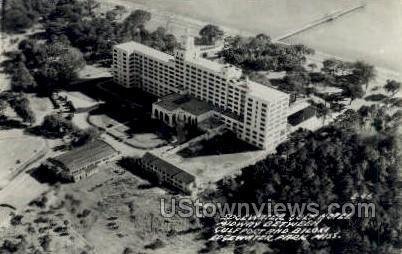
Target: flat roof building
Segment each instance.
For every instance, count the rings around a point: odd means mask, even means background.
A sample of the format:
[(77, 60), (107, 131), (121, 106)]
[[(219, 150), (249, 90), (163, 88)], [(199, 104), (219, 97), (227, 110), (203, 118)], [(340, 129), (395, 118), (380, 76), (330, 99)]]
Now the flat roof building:
[[(170, 96), (188, 95), (214, 108), (208, 116), (214, 116), (218, 118), (241, 139), (262, 149), (273, 150), (280, 143), (286, 139), (288, 131), (287, 120), (290, 95), (275, 89), (249, 80), (243, 74), (242, 70), (232, 65), (219, 63), (200, 57), (200, 49), (195, 46), (193, 38), (186, 37), (183, 46), (175, 50), (174, 55), (169, 55), (136, 42), (132, 42), (116, 45), (113, 49), (113, 61), (112, 72), (114, 81), (122, 86), (139, 88), (162, 99), (153, 105), (153, 117), (160, 119), (172, 125), (178, 108), (169, 110), (166, 105), (172, 103), (167, 95), (176, 94)], [(186, 106), (183, 104), (179, 107), (184, 111)], [(189, 103), (199, 104), (195, 100)], [(195, 121), (193, 116), (190, 121)]]

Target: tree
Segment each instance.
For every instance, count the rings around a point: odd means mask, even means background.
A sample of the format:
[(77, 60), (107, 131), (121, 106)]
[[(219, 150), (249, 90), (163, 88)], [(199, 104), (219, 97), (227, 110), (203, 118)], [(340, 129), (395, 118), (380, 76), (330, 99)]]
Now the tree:
[(312, 72), (316, 69), (317, 69), (318, 65), (317, 67), (317, 64), (313, 63), (309, 63), (311, 64), (308, 64), (308, 66)]
[(322, 70), (323, 72), (330, 75), (334, 77), (348, 75), (352, 73), (351, 68), (352, 70), (352, 63), (339, 60), (340, 59), (331, 58), (330, 59), (326, 59), (323, 61), (323, 65)]
[(5, 118), (4, 111), (6, 110), (7, 104), (5, 100), (2, 100), (0, 97), (0, 121), (4, 119)]
[(80, 130), (75, 130), (72, 134), (74, 137), (72, 144), (73, 146), (78, 147), (86, 144), (97, 139), (99, 136), (99, 132), (94, 128), (86, 128), (88, 129)]
[(376, 76), (376, 71), (374, 66), (361, 61), (356, 61), (358, 62), (353, 63), (353, 68), (352, 75), (356, 76), (358, 79), (360, 84), (365, 85), (365, 90), (367, 91), (370, 80), (371, 82)]
[(166, 34), (166, 29), (162, 27), (158, 27), (154, 32), (144, 35), (142, 39), (143, 39), (143, 44), (147, 45), (151, 47), (164, 52), (173, 53), (173, 50), (178, 47), (179, 43), (177, 41), (175, 36), (171, 34)]
[(291, 71), (287, 72), (286, 76), (284, 78), (285, 86), (282, 85), (281, 87), (288, 91), (295, 92), (296, 96), (302, 94), (306, 92), (307, 87), (311, 82), (310, 76), (304, 68), (302, 68), (299, 70)]
[(24, 63), (23, 62), (19, 62), (15, 71), (12, 76), (11, 83), (11, 89), (14, 91), (19, 92), (24, 91), (26, 92), (33, 91), (37, 88), (37, 84), (34, 78), (26, 67)]
[[(35, 14), (29, 12), (31, 11), (27, 10), (23, 3), (19, 4), (17, 4), (19, 2), (15, 2), (16, 4), (12, 4), (11, 6), (4, 10), (2, 14), (5, 15), (1, 18), (3, 24), (2, 29), (9, 32), (21, 32), (26, 29), (32, 26), (36, 18)], [(3, 8), (7, 4), (4, 4)]]
[(95, 0), (84, 0), (82, 3), (89, 16), (94, 17), (95, 15), (94, 11), (98, 8), (99, 8), (100, 4), (100, 3)]
[(40, 68), (41, 85), (46, 85), (45, 90), (50, 90), (54, 87), (68, 84), (69, 82), (76, 78), (78, 70), (79, 70), (83, 67), (85, 62), (82, 53), (77, 49), (72, 47), (61, 42), (54, 42), (45, 46), (45, 50), (47, 58), (46, 63), (42, 66)]
[(224, 36), (224, 33), (218, 26), (209, 24), (205, 26), (200, 30), (199, 34), (201, 37), (201, 41), (205, 44), (209, 45), (213, 45), (214, 44)]
[(116, 35), (118, 41), (123, 42), (133, 40), (141, 42), (143, 37), (147, 32), (145, 29), (145, 24), (151, 20), (151, 13), (143, 10), (137, 10), (132, 12), (131, 12), (117, 28)]
[(118, 14), (116, 10), (110, 10), (105, 13), (105, 18), (110, 21), (112, 22), (116, 21), (116, 20), (118, 16)]
[(134, 252), (131, 248), (127, 247), (126, 247), (123, 252), (123, 254), (134, 254)]
[(52, 240), (49, 235), (45, 235), (38, 238), (40, 244), (44, 251), (48, 251), (49, 249), (51, 240)]
[(29, 123), (31, 126), (35, 121), (35, 115), (31, 109), (29, 103), (28, 99), (23, 95), (19, 94), (8, 101), (10, 105), (12, 109), (13, 108), (15, 112), (23, 121)]
[(246, 38), (238, 36), (230, 38), (226, 40), (226, 46), (220, 53), (226, 62), (243, 68), (249, 71), (266, 71), (270, 70), (277, 71), (290, 71), (298, 67), (306, 62), (306, 55), (315, 53), (312, 49), (308, 48), (303, 45), (286, 45), (278, 43), (273, 43), (268, 36), (260, 34), (255, 37)]
[[(240, 176), (234, 177), (233, 182), (240, 183), (234, 188), (229, 184), (223, 184), (219, 183), (217, 195), (220, 199), (225, 198), (224, 202), (234, 203), (243, 202), (261, 204), (269, 200), (273, 203), (288, 203), (313, 202), (318, 204), (322, 212), (326, 214), (328, 205), (333, 203), (344, 204), (351, 201), (351, 197), (355, 194), (373, 193), (373, 197), (369, 202), (375, 204), (375, 216), (365, 218), (351, 217), (352, 228), (349, 223), (332, 223), (328, 221), (324, 224), (337, 230), (349, 232), (340, 239), (323, 242), (309, 241), (309, 253), (392, 253), (398, 249), (401, 218), (399, 204), (392, 202), (383, 202), (383, 200), (394, 200), (397, 194), (398, 179), (397, 175), (400, 167), (400, 160), (396, 159), (399, 153), (398, 142), (398, 137), (384, 131), (379, 135), (361, 135), (359, 130), (342, 128), (336, 124), (321, 129), (315, 132), (305, 131), (302, 137), (290, 137), (290, 141), (297, 147), (291, 155), (286, 157), (284, 153), (270, 155), (264, 160), (252, 166), (243, 169)], [(277, 242), (270, 243), (270, 248), (274, 249), (279, 253), (306, 253), (302, 242)], [(344, 122), (352, 122), (355, 120), (345, 117)]]
[(398, 82), (394, 80), (387, 80), (386, 84), (385, 84), (384, 88), (387, 92), (392, 94), (393, 97), (400, 89), (401, 87), (401, 82)]
[(364, 94), (364, 92), (361, 86), (361, 85), (350, 83), (344, 87), (344, 92), (346, 96), (350, 97), (350, 101), (349, 105), (351, 105), (352, 101), (358, 98), (362, 98)]
[(145, 249), (150, 249), (155, 250), (161, 248), (162, 248), (166, 245), (163, 241), (158, 238), (159, 239), (157, 239), (153, 242), (152, 243), (145, 246)]
[(18, 48), (22, 53), (25, 57), (25, 61), (24, 62), (27, 68), (30, 69), (35, 69), (39, 66), (45, 62), (46, 58), (43, 43), (39, 43), (39, 42), (33, 39), (27, 39), (23, 40), (19, 43)]
[(116, 12), (119, 18), (120, 19), (121, 19), (123, 14), (127, 12), (127, 11), (126, 7), (125, 7), (121, 5), (116, 5), (114, 9)]
[(317, 114), (316, 112), (318, 118), (322, 118), (323, 120), (323, 126), (325, 123), (326, 118), (330, 112), (330, 109), (326, 107), (323, 103), (319, 103), (314, 106), (316, 106), (316, 110)]
[(56, 115), (49, 115), (45, 116), (43, 121), (40, 127), (40, 134), (44, 135), (45, 137), (54, 138), (61, 138), (76, 131), (78, 131), (78, 129), (71, 121), (67, 120), (60, 116)]

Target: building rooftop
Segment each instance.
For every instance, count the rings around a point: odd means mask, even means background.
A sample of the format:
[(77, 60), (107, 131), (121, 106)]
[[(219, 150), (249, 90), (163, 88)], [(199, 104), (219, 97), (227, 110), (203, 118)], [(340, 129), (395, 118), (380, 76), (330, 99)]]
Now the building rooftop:
[(164, 169), (166, 173), (167, 174), (171, 177), (174, 177), (180, 181), (181, 181), (186, 184), (187, 184), (191, 183), (195, 181), (195, 177), (192, 175), (183, 170), (164, 160), (151, 153), (147, 152), (142, 158), (142, 162), (156, 166), (158, 168)]
[(174, 60), (173, 56), (163, 52), (150, 47), (140, 43), (133, 41), (129, 41), (131, 42), (128, 42), (116, 45), (113, 47), (127, 51), (128, 53), (132, 53), (136, 51), (147, 55), (148, 56), (161, 60), (166, 62)]
[(160, 101), (156, 102), (155, 104), (167, 110), (172, 111), (179, 109), (181, 109), (191, 114), (196, 116), (201, 115), (210, 111), (213, 110), (212, 106), (205, 102), (203, 102), (189, 95), (183, 95), (172, 93), (174, 94), (171, 94), (161, 98)]
[(194, 58), (190, 58), (185, 60), (195, 65), (212, 71), (218, 73), (222, 72), (222, 70), (224, 65), (217, 62), (212, 61), (201, 57), (198, 57)]
[(101, 140), (96, 140), (85, 145), (81, 147), (70, 151), (60, 155), (50, 160), (52, 160), (62, 164), (65, 168), (71, 172), (77, 169), (90, 165), (94, 162), (105, 157), (111, 156), (117, 152), (113, 147)]
[(254, 82), (254, 81), (249, 80), (247, 81), (240, 81), (247, 84), (249, 91), (249, 95), (259, 98), (266, 101), (271, 102), (281, 100), (290, 96), (286, 93), (278, 90), (274, 88)]

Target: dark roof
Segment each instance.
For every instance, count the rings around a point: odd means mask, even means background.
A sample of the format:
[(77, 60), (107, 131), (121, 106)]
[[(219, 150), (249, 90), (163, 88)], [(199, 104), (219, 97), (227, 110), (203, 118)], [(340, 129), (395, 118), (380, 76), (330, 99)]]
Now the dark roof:
[(180, 108), (181, 109), (193, 115), (200, 115), (210, 111), (214, 108), (207, 103), (199, 100), (189, 95), (183, 95), (172, 93), (174, 94), (171, 94), (161, 98), (160, 101), (156, 102), (155, 104), (167, 110), (172, 111)]
[(72, 170), (84, 167), (89, 165), (101, 159), (115, 154), (116, 150), (111, 146), (103, 141), (99, 140), (95, 140), (83, 146), (60, 155), (52, 159), (52, 160), (63, 164), (65, 168), (71, 171)]
[(179, 168), (160, 158), (148, 152), (141, 158), (144, 163), (151, 164), (157, 167), (158, 168), (164, 169), (167, 174), (171, 177), (174, 177), (179, 180), (187, 184), (191, 183), (195, 181), (195, 177), (194, 176)]

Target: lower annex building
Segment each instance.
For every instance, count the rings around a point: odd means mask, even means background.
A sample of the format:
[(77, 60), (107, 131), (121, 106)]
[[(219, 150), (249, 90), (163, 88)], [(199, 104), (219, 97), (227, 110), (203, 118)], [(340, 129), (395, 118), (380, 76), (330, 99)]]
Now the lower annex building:
[(280, 143), (286, 139), (288, 134), (287, 121), (290, 95), (278, 90), (249, 80), (243, 74), (242, 70), (231, 65), (218, 63), (201, 57), (199, 48), (194, 45), (194, 39), (186, 36), (184, 46), (178, 49), (171, 55), (133, 41), (114, 46), (112, 72), (114, 81), (127, 88), (135, 87), (159, 97), (159, 101), (153, 104), (152, 111), (152, 116), (163, 121), (169, 125), (174, 126), (178, 116), (189, 123), (197, 123), (211, 117), (215, 117), (221, 120), (239, 138), (262, 149), (273, 150)]
[(96, 173), (100, 164), (105, 163), (113, 158), (118, 155), (118, 151), (117, 151), (111, 146), (105, 142), (101, 140), (95, 140), (81, 147), (72, 150), (62, 154), (56, 157), (49, 159), (47, 163), (50, 167), (54, 169), (56, 174), (61, 178), (68, 181), (76, 182), (88, 177)]

